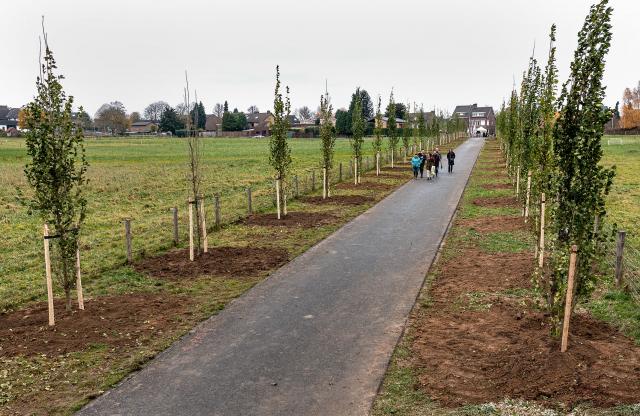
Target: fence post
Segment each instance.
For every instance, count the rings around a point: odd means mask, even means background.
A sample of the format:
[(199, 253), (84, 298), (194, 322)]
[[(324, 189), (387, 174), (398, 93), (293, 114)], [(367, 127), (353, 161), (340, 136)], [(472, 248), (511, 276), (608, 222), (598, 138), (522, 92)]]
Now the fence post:
[(201, 197), (200, 198), (200, 203), (199, 208), (201, 212), (202, 229), (203, 241), (203, 249), (204, 253), (208, 253), (208, 240), (207, 236), (206, 219), (206, 212), (204, 204), (205, 198)]
[(132, 249), (131, 232), (130, 219), (125, 219), (124, 221), (125, 231), (126, 251), (127, 259), (127, 263), (130, 264), (132, 263)]
[(189, 257), (190, 261), (194, 261), (194, 239), (193, 230), (194, 232), (193, 225), (193, 206), (194, 202), (191, 198), (188, 201), (188, 209), (189, 231)]
[(540, 219), (540, 231), (538, 256), (538, 268), (542, 269), (544, 262), (545, 238), (545, 212), (546, 198), (545, 193), (541, 194)]
[[(247, 187), (247, 191), (246, 189), (247, 195), (247, 209), (248, 215), (252, 215), (252, 194), (251, 187)], [(297, 176), (296, 178), (296, 183), (297, 181)]]
[(221, 217), (220, 196), (221, 195), (218, 194), (214, 195), (214, 202), (215, 220), (215, 224), (214, 224), (216, 229), (219, 229), (221, 225)]
[(619, 289), (622, 285), (624, 268), (623, 265), (623, 258), (625, 242), (626, 235), (626, 231), (620, 229), (617, 234), (616, 249), (615, 272), (615, 277), (616, 285)]
[(76, 252), (76, 286), (77, 292), (78, 306), (80, 310), (84, 310), (84, 300), (82, 286), (81, 278), (80, 255), (79, 247)]
[(531, 171), (528, 171), (527, 178), (527, 182), (526, 199), (524, 211), (525, 223), (528, 222), (529, 212), (530, 193), (531, 189), (531, 183), (532, 175)]
[(44, 248), (45, 265), (46, 279), (48, 307), (48, 323), (50, 327), (55, 325), (54, 309), (53, 296), (53, 289), (51, 268), (50, 255), (49, 236), (49, 232), (48, 225), (44, 223), (44, 230), (43, 234)]
[(561, 344), (561, 352), (566, 352), (568, 345), (568, 341), (570, 322), (572, 306), (572, 302), (574, 283), (575, 268), (577, 252), (577, 246), (573, 245), (571, 248), (568, 277), (568, 283), (566, 297)]
[(173, 218), (173, 238), (174, 246), (177, 246), (179, 242), (178, 220), (178, 210), (177, 206), (172, 208)]
[(339, 164), (339, 182), (342, 182), (343, 178), (343, 165), (341, 161)]

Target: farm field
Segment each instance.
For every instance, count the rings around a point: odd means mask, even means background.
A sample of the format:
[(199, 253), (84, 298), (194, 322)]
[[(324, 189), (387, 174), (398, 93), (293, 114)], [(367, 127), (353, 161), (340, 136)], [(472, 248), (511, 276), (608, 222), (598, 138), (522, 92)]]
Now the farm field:
[[(186, 201), (188, 197), (186, 142), (175, 138), (123, 138), (105, 139), (86, 139), (86, 150), (89, 163), (87, 197), (89, 202), (86, 223), (81, 240), (81, 251), (85, 288), (88, 294), (107, 294), (119, 290), (119, 285), (104, 276), (104, 272), (115, 269), (124, 264), (126, 259), (122, 220), (131, 217), (134, 257), (138, 258), (172, 247), (171, 207), (178, 207), (181, 227), (181, 241), (186, 241), (187, 231)], [(28, 215), (27, 210), (16, 202), (16, 187), (28, 190), (22, 169), (26, 161), (24, 141), (19, 139), (2, 139), (0, 143), (0, 232), (4, 238), (0, 241), (0, 314), (29, 302), (44, 299), (42, 247), (42, 225), (37, 217)], [(272, 207), (272, 171), (268, 164), (268, 139), (222, 138), (206, 138), (204, 142), (203, 165), (203, 188), (209, 213), (209, 225), (213, 224), (213, 194), (220, 194), (222, 223), (228, 223), (246, 214), (246, 186), (252, 186), (255, 211)], [(311, 139), (293, 139), (292, 143), (293, 173), (299, 176), (300, 188), (310, 188), (311, 170), (320, 166), (320, 141)], [(337, 139), (335, 156), (336, 176), (338, 164), (343, 161), (345, 176), (349, 174), (350, 145), (348, 139)], [(365, 154), (371, 155), (371, 140), (365, 142)], [(321, 186), (321, 170), (316, 170), (316, 186)], [(100, 281), (94, 280), (101, 273)]]
[(499, 151), (493, 143), (487, 142), (469, 182), (452, 229), (446, 239), (440, 258), (432, 267), (409, 319), (405, 333), (396, 349), (372, 414), (376, 416), (401, 414), (442, 416), (501, 415), (551, 416), (556, 415), (640, 415), (640, 387), (637, 370), (640, 360), (640, 345), (631, 337), (625, 337), (614, 326), (620, 326), (619, 316), (608, 315), (612, 325), (603, 322), (590, 304), (578, 304), (572, 323), (567, 353), (560, 353), (560, 340), (549, 337), (549, 323), (533, 284), (535, 235), (524, 223)]

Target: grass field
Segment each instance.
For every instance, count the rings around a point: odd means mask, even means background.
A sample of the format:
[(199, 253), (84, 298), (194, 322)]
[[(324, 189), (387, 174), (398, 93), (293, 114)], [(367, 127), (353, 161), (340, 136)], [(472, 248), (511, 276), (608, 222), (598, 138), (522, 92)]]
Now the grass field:
[[(182, 242), (186, 237), (186, 201), (188, 197), (187, 158), (186, 142), (175, 138), (108, 138), (86, 140), (87, 157), (89, 162), (87, 197), (89, 202), (87, 220), (81, 239), (82, 265), (87, 293), (108, 294), (121, 288), (115, 282), (127, 280), (119, 266), (124, 265), (125, 257), (122, 220), (132, 218), (134, 256), (139, 257), (171, 247), (172, 233), (170, 208), (175, 206), (179, 208)], [(25, 145), (23, 139), (1, 139), (0, 144), (0, 234), (4, 237), (0, 241), (0, 313), (16, 308), (28, 302), (43, 299), (42, 223), (38, 217), (28, 215), (26, 209), (15, 202), (16, 187), (28, 190), (23, 171), (26, 160)], [(222, 222), (227, 223), (247, 213), (245, 187), (252, 186), (255, 210), (270, 208), (273, 203), (272, 171), (268, 164), (268, 139), (222, 138), (205, 138), (204, 142), (203, 163), (203, 192), (208, 198), (209, 224), (212, 223), (212, 195), (220, 194)], [(299, 175), (301, 188), (310, 186), (310, 170), (320, 166), (320, 140), (292, 139), (293, 174)], [(339, 163), (343, 162), (345, 175), (349, 173), (350, 143), (345, 138), (336, 141), (335, 176)], [(366, 140), (365, 155), (372, 156), (371, 141)], [(321, 170), (316, 170), (316, 187), (321, 185)]]

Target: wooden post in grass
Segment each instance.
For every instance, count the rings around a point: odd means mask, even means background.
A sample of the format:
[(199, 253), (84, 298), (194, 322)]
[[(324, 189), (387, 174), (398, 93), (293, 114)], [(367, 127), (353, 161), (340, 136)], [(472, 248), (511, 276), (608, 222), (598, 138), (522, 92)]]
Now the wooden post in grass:
[(126, 219), (124, 220), (125, 232), (126, 252), (127, 260), (127, 264), (131, 264), (133, 260), (132, 257), (132, 247), (131, 228), (130, 219)]
[(276, 191), (276, 200), (277, 216), (277, 220), (281, 219), (281, 215), (280, 198), (280, 180), (276, 179), (275, 185)]
[(540, 229), (538, 255), (538, 268), (542, 269), (544, 262), (545, 238), (545, 208), (546, 200), (545, 193), (541, 193), (540, 217)]
[(312, 191), (315, 191), (316, 187), (316, 183), (315, 170), (312, 170)]
[(531, 171), (528, 171), (527, 178), (527, 182), (526, 199), (524, 211), (525, 223), (528, 223), (529, 211), (530, 196), (531, 186), (532, 175)]
[(247, 211), (248, 215), (252, 215), (252, 194), (251, 187), (247, 187), (246, 191), (247, 193)]
[(353, 161), (354, 165), (354, 184), (357, 185), (358, 183), (358, 175), (359, 177), (358, 170), (358, 162), (356, 158), (355, 157)]
[(76, 252), (76, 288), (77, 292), (78, 306), (80, 310), (84, 310), (84, 300), (82, 286), (81, 278), (80, 255), (79, 247)]
[(342, 182), (343, 178), (343, 165), (341, 161), (339, 164), (339, 182)]
[(46, 283), (47, 289), (48, 311), (48, 323), (50, 327), (55, 325), (54, 309), (53, 296), (53, 289), (51, 267), (50, 255), (49, 234), (49, 229), (47, 224), (44, 224), (44, 230), (43, 234), (44, 248), (45, 265)]
[(287, 193), (286, 191), (287, 189), (285, 185), (284, 187), (281, 181), (281, 192), (283, 200), (283, 215), (286, 217), (288, 213), (287, 208)]
[(298, 177), (296, 174), (294, 177), (294, 185), (295, 197), (298, 198), (299, 196), (299, 184)]
[(615, 272), (615, 277), (616, 285), (618, 288), (622, 287), (624, 267), (623, 266), (623, 258), (625, 242), (626, 235), (626, 231), (620, 229), (617, 234), (616, 249)]
[(376, 176), (379, 176), (380, 172), (380, 154), (378, 151), (376, 154)]
[(573, 245), (571, 248), (568, 277), (568, 283), (567, 287), (565, 307), (561, 343), (561, 352), (566, 352), (568, 345), (568, 340), (570, 324), (574, 286), (575, 269), (577, 253), (577, 246)]
[(200, 197), (199, 199), (200, 203), (198, 206), (199, 210), (200, 208), (201, 225), (203, 240), (203, 252), (206, 253), (208, 252), (208, 240), (207, 236), (206, 217), (206, 212), (204, 203), (205, 199), (206, 198)]
[(518, 164), (517, 168), (516, 179), (516, 189), (515, 194), (517, 199), (519, 197), (519, 193), (520, 177), (520, 167)]
[(189, 257), (190, 261), (194, 261), (194, 239), (193, 216), (193, 207), (194, 201), (191, 199), (189, 199), (188, 204), (188, 210), (189, 232)]
[(327, 175), (327, 170), (325, 166), (323, 169), (323, 199), (326, 199), (327, 197), (327, 181), (326, 183)]
[(214, 195), (214, 202), (215, 222), (215, 228), (218, 229), (221, 227), (221, 211), (220, 200), (220, 196), (221, 195), (218, 194)]
[(172, 208), (173, 220), (173, 240), (174, 246), (177, 246), (179, 242), (178, 220), (178, 210), (177, 206)]

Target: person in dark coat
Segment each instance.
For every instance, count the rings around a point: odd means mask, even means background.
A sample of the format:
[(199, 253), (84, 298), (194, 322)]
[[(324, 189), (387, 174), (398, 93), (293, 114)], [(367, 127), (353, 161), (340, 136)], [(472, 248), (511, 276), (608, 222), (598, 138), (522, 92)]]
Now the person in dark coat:
[(452, 173), (454, 164), (455, 156), (456, 156), (452, 149), (450, 149), (446, 155), (448, 163), (448, 173)]
[(435, 170), (435, 175), (437, 178), (438, 174), (439, 168), (441, 164), (441, 156), (437, 147), (433, 153), (434, 162)]
[(421, 160), (420, 169), (419, 167), (420, 173), (420, 177), (423, 178), (425, 164), (427, 157), (423, 150), (417, 154), (420, 156)]

